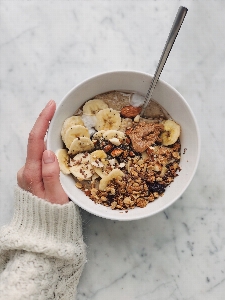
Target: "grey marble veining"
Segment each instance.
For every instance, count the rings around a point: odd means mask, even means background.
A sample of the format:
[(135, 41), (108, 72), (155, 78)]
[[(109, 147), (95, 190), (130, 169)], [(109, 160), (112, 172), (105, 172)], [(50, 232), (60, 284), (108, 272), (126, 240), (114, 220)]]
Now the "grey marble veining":
[(16, 173), (25, 161), (27, 136), (37, 116), (49, 99), (55, 99), (58, 104), (62, 97), (75, 85), (87, 78), (99, 73), (112, 70), (136, 70), (150, 73), (154, 72), (179, 5), (185, 5), (189, 10), (161, 77), (176, 88), (187, 100), (198, 121), (202, 140), (202, 151), (198, 169), (192, 182), (181, 198), (173, 205), (164, 211), (150, 218), (131, 222), (116, 222), (99, 218), (82, 211), (84, 235), (88, 248), (88, 261), (79, 283), (78, 300), (136, 300), (175, 300), (224, 300), (225, 282), (225, 169), (224, 146), (225, 108), (224, 101), (225, 89), (224, 4), (222, 0), (192, 1), (133, 0), (113, 1), (108, 0), (62, 1), (8, 1), (0, 0), (0, 122), (1, 126), (0, 161), (0, 189), (1, 193), (0, 210), (0, 225), (7, 223), (11, 218), (13, 211), (13, 187), (16, 183)]

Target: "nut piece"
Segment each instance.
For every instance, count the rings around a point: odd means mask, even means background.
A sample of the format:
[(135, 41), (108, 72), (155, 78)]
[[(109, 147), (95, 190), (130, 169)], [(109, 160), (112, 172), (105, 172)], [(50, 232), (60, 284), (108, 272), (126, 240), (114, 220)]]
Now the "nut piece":
[(103, 147), (103, 149), (105, 152), (109, 152), (113, 147), (112, 144), (107, 144), (107, 145)]
[(136, 107), (129, 105), (131, 106), (126, 106), (121, 109), (121, 116), (122, 116), (126, 118), (130, 118), (135, 117), (140, 114), (141, 111), (141, 107)]
[(140, 115), (139, 114), (134, 118), (134, 122), (138, 123), (140, 120)]
[(116, 149), (114, 149), (111, 153), (111, 155), (112, 157), (116, 157), (120, 156), (123, 152), (123, 150), (118, 148)]

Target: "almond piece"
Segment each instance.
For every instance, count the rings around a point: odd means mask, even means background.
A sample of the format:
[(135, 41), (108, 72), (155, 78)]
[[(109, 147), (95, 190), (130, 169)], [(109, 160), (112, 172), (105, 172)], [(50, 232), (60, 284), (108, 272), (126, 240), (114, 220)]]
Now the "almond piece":
[(103, 150), (106, 152), (108, 152), (114, 147), (110, 144), (106, 144), (108, 145), (104, 146)]
[(129, 118), (135, 117), (140, 114), (141, 110), (141, 107), (136, 107), (129, 105), (131, 106), (126, 106), (122, 108), (120, 113), (122, 117)]
[(123, 153), (123, 150), (121, 149), (117, 149), (119, 148), (115, 149), (111, 152), (111, 156), (113, 157), (117, 157)]

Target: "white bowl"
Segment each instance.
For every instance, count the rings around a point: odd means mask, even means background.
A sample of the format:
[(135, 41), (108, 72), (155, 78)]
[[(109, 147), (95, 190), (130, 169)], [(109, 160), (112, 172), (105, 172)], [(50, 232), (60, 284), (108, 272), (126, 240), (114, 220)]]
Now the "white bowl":
[[(113, 210), (100, 204), (96, 204), (81, 191), (76, 187), (72, 175), (60, 175), (61, 184), (71, 200), (79, 206), (94, 215), (113, 220), (132, 220), (144, 218), (155, 214), (167, 208), (179, 198), (189, 185), (195, 173), (198, 164), (200, 152), (200, 140), (198, 127), (194, 116), (189, 106), (185, 100), (173, 87), (161, 80), (159, 80), (153, 95), (153, 99), (157, 101), (171, 116), (174, 120), (180, 124), (182, 129), (181, 138), (181, 160), (180, 164), (181, 170), (176, 178), (166, 190), (163, 196), (150, 203), (144, 208), (138, 208), (132, 209), (127, 212), (118, 210)], [(98, 94), (114, 90), (118, 90), (135, 91), (143, 95), (147, 93), (152, 77), (151, 75), (134, 71), (115, 71), (101, 74), (88, 79), (72, 89), (61, 101), (51, 122), (48, 134), (47, 143), (47, 148), (55, 152), (58, 149), (63, 147), (60, 133), (64, 120), (69, 117), (87, 100)]]

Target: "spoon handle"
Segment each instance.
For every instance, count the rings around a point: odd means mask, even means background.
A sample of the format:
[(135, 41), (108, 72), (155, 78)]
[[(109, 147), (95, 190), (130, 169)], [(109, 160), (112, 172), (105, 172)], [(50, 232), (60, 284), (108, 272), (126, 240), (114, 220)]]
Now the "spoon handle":
[(145, 97), (145, 100), (140, 115), (143, 116), (145, 109), (149, 102), (151, 98), (156, 85), (167, 59), (172, 48), (179, 31), (185, 17), (187, 13), (188, 9), (182, 6), (180, 6), (178, 10), (177, 14), (170, 32), (168, 38), (161, 56), (159, 62), (147, 93)]

